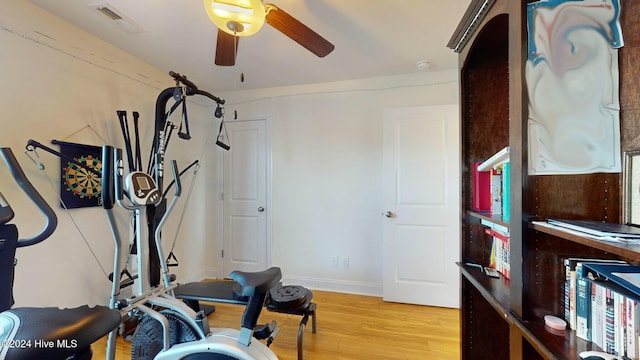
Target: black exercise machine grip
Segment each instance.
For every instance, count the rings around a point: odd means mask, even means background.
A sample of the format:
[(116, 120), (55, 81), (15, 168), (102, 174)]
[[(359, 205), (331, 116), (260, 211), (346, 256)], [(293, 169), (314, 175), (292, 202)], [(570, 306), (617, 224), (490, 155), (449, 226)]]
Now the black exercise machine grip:
[(114, 178), (113, 161), (113, 147), (106, 145), (102, 147), (102, 173), (101, 177), (102, 183), (102, 187), (101, 194), (103, 206), (104, 209), (112, 209), (114, 205), (115, 201), (115, 196), (113, 182)]
[(133, 111), (132, 113), (134, 121), (134, 128), (135, 150), (135, 156), (136, 170), (141, 171), (142, 171), (142, 163), (140, 143), (139, 126), (139, 114), (137, 111)]
[(121, 149), (115, 149), (113, 163), (114, 161), (115, 181), (114, 187), (115, 191), (115, 196), (116, 200), (123, 200), (124, 196), (123, 195), (123, 174), (122, 151)]
[(134, 162), (133, 152), (132, 147), (130, 135), (128, 127), (127, 112), (122, 110), (116, 111), (120, 124), (127, 157), (129, 167), (129, 171), (131, 172), (136, 170), (136, 162)]
[(56, 214), (28, 180), (10, 148), (0, 148), (0, 154), (16, 182), (46, 218), (46, 223), (43, 229), (37, 234), (30, 238), (18, 240), (18, 247), (34, 245), (48, 238), (55, 230), (57, 226), (57, 218)]
[(220, 146), (222, 148), (227, 151), (230, 150), (230, 146), (226, 144), (219, 140), (217, 140), (216, 143), (216, 145)]

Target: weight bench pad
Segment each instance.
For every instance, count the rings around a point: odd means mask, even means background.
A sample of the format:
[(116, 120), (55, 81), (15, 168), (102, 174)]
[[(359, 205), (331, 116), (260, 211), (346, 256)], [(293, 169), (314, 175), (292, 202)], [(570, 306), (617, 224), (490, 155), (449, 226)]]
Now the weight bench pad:
[(195, 301), (203, 301), (224, 303), (240, 305), (247, 305), (247, 299), (238, 299), (234, 294), (234, 287), (238, 284), (234, 281), (212, 281), (210, 282), (196, 282), (179, 285), (174, 291), (174, 296), (179, 299)]

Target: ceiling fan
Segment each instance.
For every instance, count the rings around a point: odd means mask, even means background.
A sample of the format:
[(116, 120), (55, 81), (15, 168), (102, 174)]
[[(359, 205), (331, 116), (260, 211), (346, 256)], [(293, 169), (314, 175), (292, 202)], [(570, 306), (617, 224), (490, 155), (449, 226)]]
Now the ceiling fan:
[(263, 4), (261, 0), (204, 0), (205, 9), (209, 17), (218, 28), (215, 64), (221, 66), (233, 66), (236, 60), (239, 37), (252, 35), (258, 32), (265, 22), (307, 49), (319, 57), (323, 57), (334, 51), (334, 45), (274, 4)]

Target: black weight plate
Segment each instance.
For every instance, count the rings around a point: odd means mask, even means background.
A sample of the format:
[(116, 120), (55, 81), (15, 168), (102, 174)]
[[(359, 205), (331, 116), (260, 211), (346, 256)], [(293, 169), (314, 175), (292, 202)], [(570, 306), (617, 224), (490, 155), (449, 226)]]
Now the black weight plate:
[(286, 285), (288, 286), (280, 286), (273, 288), (270, 292), (270, 305), (279, 308), (295, 308), (305, 303), (307, 298), (307, 289), (301, 286)]

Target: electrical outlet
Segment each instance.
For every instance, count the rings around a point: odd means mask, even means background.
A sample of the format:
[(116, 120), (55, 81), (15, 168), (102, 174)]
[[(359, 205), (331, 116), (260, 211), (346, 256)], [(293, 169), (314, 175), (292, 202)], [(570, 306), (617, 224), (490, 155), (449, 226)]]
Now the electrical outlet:
[(338, 256), (332, 256), (331, 255), (330, 260), (332, 267), (338, 267)]
[(342, 260), (342, 268), (349, 268), (349, 257), (343, 257)]

